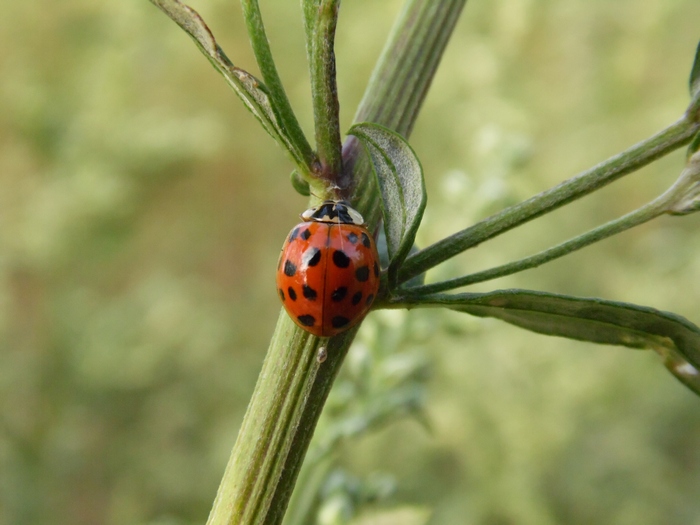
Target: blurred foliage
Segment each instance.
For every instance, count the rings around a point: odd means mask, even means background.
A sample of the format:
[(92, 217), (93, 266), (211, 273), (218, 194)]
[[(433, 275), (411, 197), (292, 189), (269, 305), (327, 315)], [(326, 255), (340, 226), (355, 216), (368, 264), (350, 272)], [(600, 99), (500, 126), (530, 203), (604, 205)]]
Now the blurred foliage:
[[(202, 524), (210, 507), (279, 311), (272, 278), (282, 239), (306, 203), (287, 182), (292, 166), (189, 40), (148, 2), (94, 2), (70, 0), (53, 4), (7, 2), (0, 24), (0, 405), (0, 524)], [(432, 511), (431, 524), (686, 524), (700, 521), (700, 406), (694, 396), (669, 376), (653, 354), (537, 336), (497, 322), (438, 311), (409, 312), (409, 350), (427, 356), (432, 364), (425, 411), (431, 430), (405, 419), (359, 440), (344, 442), (337, 453), (348, 478), (366, 479), (378, 471), (393, 474), (396, 502)], [(680, 116), (688, 101), (687, 80), (697, 42), (700, 5), (696, 0), (601, 1), (503, 0), (468, 3), (410, 141), (425, 168), (429, 200), (418, 243), (426, 244), (554, 184), (648, 136)], [(700, 297), (700, 217), (662, 219), (543, 267), (474, 288), (480, 290), (516, 286), (635, 302), (677, 312), (698, 323), (697, 304)], [(531, 253), (647, 202), (674, 181), (684, 162), (681, 151), (606, 190), (475, 249), (428, 274), (428, 281), (480, 269)], [(345, 1), (336, 35), (342, 125), (346, 129), (401, 2)], [(261, 6), (286, 90), (307, 133), (312, 129), (301, 15), (297, 2), (270, 0)], [(237, 3), (221, 0), (193, 2), (233, 61), (256, 72)], [(387, 315), (379, 312), (367, 320), (366, 331)]]

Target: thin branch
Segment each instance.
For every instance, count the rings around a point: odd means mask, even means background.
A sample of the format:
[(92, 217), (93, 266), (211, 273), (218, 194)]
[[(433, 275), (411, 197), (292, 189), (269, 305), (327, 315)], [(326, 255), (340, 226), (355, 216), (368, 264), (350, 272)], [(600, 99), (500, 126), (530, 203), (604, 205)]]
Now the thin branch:
[(340, 0), (322, 0), (316, 7), (316, 16), (307, 18), (307, 42), (313, 102), (316, 142), (324, 176), (333, 180), (341, 173), (342, 167), (339, 113), (339, 103), (337, 93), (334, 42)]
[(288, 134), (302, 152), (304, 165), (300, 166), (309, 174), (318, 170), (317, 157), (307, 140), (297, 120), (285, 91), (277, 70), (268, 41), (259, 7), (257, 0), (241, 0), (245, 20), (252, 47), (266, 87), (273, 102), (273, 107), (278, 117), (283, 123)]
[(558, 185), (527, 200), (506, 209), (472, 226), (441, 240), (409, 257), (405, 262), (399, 274), (399, 282), (404, 282), (418, 275), (466, 250), (586, 195), (640, 168), (688, 143), (700, 129), (700, 124), (696, 121), (689, 120), (686, 115), (674, 124), (652, 137)]
[(655, 201), (628, 214), (562, 243), (533, 255), (513, 262), (461, 277), (426, 285), (408, 288), (405, 293), (425, 295), (445, 291), (502, 277), (537, 267), (621, 232), (649, 221), (665, 213), (665, 210)]

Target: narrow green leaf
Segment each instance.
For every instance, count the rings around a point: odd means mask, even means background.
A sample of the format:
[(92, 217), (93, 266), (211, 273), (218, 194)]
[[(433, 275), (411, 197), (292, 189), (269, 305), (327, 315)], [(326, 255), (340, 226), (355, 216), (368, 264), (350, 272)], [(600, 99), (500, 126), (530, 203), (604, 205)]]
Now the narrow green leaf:
[(398, 134), (382, 126), (371, 123), (361, 123), (355, 125), (349, 130), (349, 134), (356, 136), (362, 143), (369, 154), (373, 168), (382, 196), (382, 206), (389, 258), (389, 278), (392, 285), (396, 282), (398, 268), (410, 251), (426, 205), (427, 198), (421, 165), (417, 157), (408, 143)]
[(590, 342), (654, 350), (664, 357), (666, 366), (685, 384), (700, 394), (700, 328), (680, 316), (646, 307), (595, 298), (583, 298), (525, 290), (512, 289), (480, 294), (440, 294), (411, 298), (396, 299), (396, 304), (413, 307), (432, 307), (439, 306), (481, 317), (493, 317), (534, 332)]
[(282, 131), (291, 143), (295, 144), (308, 167), (311, 168), (315, 160), (315, 155), (304, 134), (297, 120), (285, 91), (277, 70), (266, 34), (261, 14), (257, 0), (241, 0), (245, 21), (253, 50), (269, 96), (272, 101), (272, 108), (280, 124), (278, 131)]
[(177, 0), (149, 0), (165, 13), (193, 38), (200, 49), (215, 67), (224, 77), (254, 116), (258, 119), (265, 129), (275, 140), (286, 148), (301, 170), (310, 174), (313, 158), (313, 152), (303, 138), (290, 136), (284, 124), (279, 117), (279, 111), (274, 105), (264, 84), (246, 71), (234, 65), (219, 46), (207, 25), (196, 11)]
[(694, 98), (700, 94), (700, 44), (699, 42), (696, 52), (694, 60), (689, 79), (689, 86), (691, 98)]
[(309, 197), (311, 195), (311, 191), (310, 186), (307, 180), (302, 177), (296, 169), (290, 175), (290, 180), (293, 187), (300, 195)]

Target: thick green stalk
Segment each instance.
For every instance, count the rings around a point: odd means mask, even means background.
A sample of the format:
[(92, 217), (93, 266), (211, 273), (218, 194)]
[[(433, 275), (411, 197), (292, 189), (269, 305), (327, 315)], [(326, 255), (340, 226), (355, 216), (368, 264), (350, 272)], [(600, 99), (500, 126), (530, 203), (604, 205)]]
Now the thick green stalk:
[[(262, 369), (208, 521), (209, 525), (277, 525), (282, 520), (305, 454), (324, 403), (357, 329), (352, 329), (325, 342), (304, 332), (282, 311)], [(376, 121), (392, 124), (406, 135), (412, 127), (442, 52), (461, 8), (466, 0), (409, 0), (403, 17), (398, 21), (365, 95), (360, 113)], [(356, 194), (358, 201), (369, 202), (373, 188), (366, 184)], [(392, 99), (387, 88), (402, 83), (401, 96)], [(328, 358), (323, 364), (317, 361), (318, 349), (325, 344)], [(356, 146), (349, 149), (353, 158), (359, 150)], [(352, 172), (345, 169), (345, 173), (352, 179)], [(416, 33), (416, 23), (423, 29)], [(370, 225), (376, 226), (378, 215)], [(450, 16), (446, 21), (445, 6)], [(411, 39), (422, 39), (411, 44)]]
[(370, 79), (368, 87), (355, 115), (354, 123), (369, 122), (380, 124), (408, 138), (455, 25), (467, 0), (414, 0), (406, 3), (404, 9), (392, 31), (379, 62)]
[(462, 252), (483, 242), (586, 195), (640, 168), (690, 142), (694, 135), (700, 131), (700, 123), (696, 120), (691, 120), (688, 113), (682, 119), (650, 138), (574, 177), (552, 188), (514, 206), (508, 208), (472, 226), (443, 239), (407, 258), (400, 272), (399, 281), (404, 282), (416, 276)]
[[(407, 139), (410, 135), (441, 58), (465, 4), (467, 0), (408, 0), (391, 33), (376, 67), (372, 74), (366, 91), (354, 118), (354, 123), (367, 122), (377, 123), (397, 132)], [(376, 225), (380, 219), (379, 191), (365, 189), (374, 187), (372, 171), (358, 139), (349, 135), (343, 146), (344, 172), (337, 185), (352, 196), (351, 200), (363, 214), (370, 226)]]
[(256, 386), (207, 523), (221, 525), (279, 523), (282, 518), (304, 455), (329, 390), (355, 332), (352, 330), (326, 343), (327, 360), (321, 363), (318, 358), (322, 340), (312, 336), (295, 325), (284, 311), (282, 311)]

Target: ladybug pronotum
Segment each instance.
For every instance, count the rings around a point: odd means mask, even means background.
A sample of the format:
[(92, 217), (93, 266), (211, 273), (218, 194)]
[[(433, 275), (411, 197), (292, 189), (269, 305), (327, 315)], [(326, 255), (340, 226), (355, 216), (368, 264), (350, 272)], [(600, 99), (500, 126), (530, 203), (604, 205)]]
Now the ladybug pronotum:
[(379, 286), (379, 260), (375, 243), (365, 226), (363, 217), (345, 201), (324, 201), (320, 206), (308, 209), (301, 216), (302, 222), (292, 229), (283, 246), (277, 269), (277, 286), (279, 296), (286, 310), (295, 323), (312, 334), (322, 337), (330, 337), (349, 329), (360, 321), (369, 310), (377, 294)]

